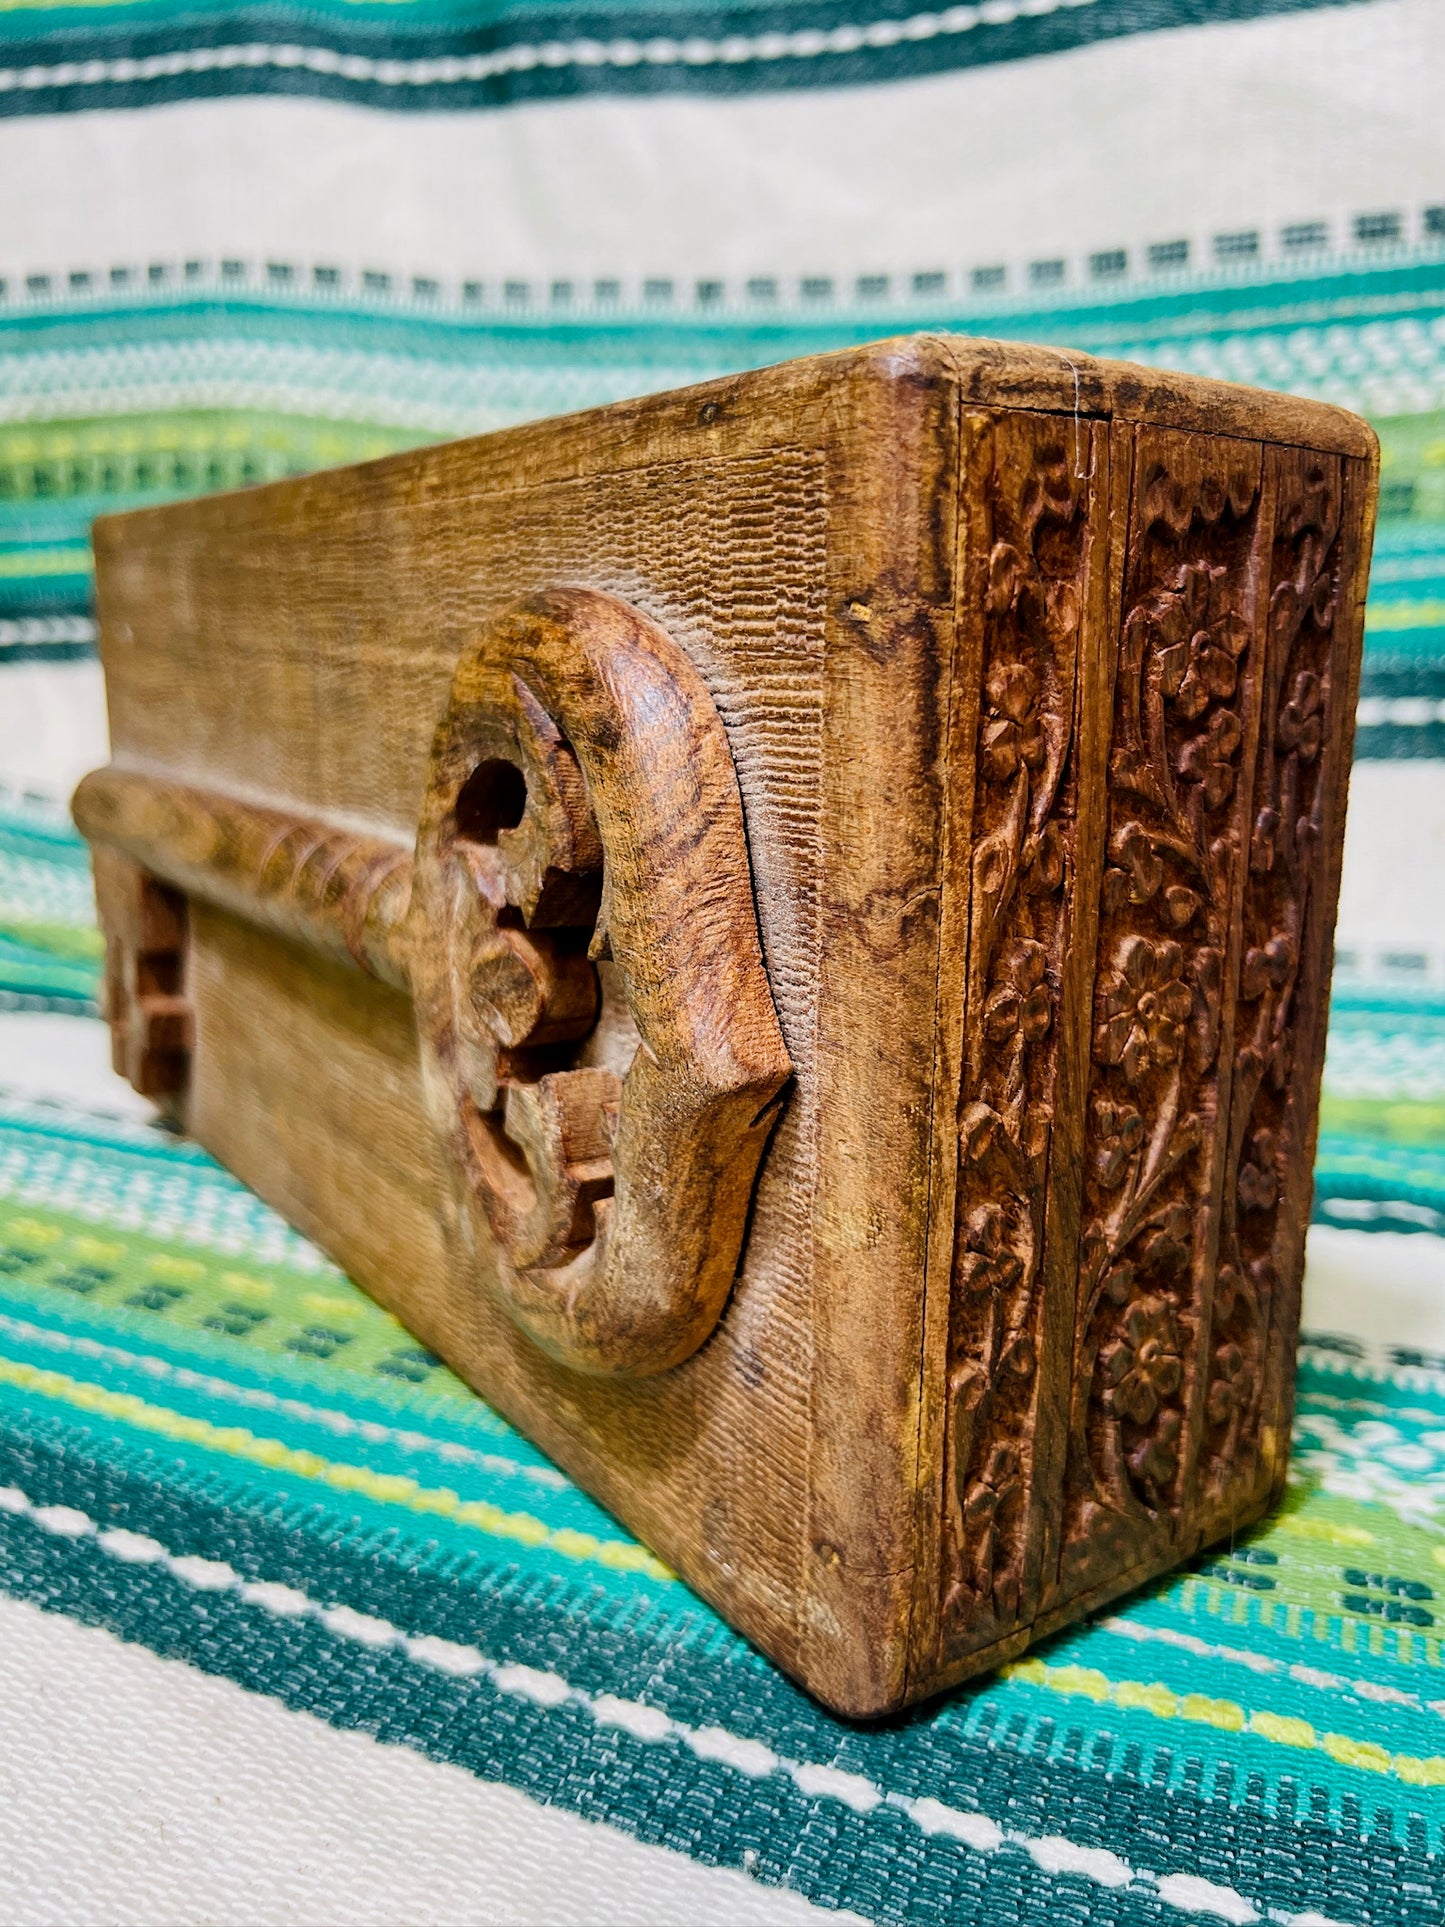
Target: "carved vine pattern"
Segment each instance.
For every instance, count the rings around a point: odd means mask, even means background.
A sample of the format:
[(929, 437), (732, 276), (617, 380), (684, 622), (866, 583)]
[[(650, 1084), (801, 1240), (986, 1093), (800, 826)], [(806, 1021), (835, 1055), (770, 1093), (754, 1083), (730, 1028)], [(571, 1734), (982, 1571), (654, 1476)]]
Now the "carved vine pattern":
[(1034, 425), (999, 425), (985, 489), (990, 533), (972, 864), (971, 914), (948, 1378), (949, 1517), (945, 1526), (944, 1613), (976, 1644), (1018, 1613), (1025, 1578), (1028, 1492), (1038, 1361), (1039, 1275), (1068, 891), (1074, 860), (1069, 772), (1078, 641), (1087, 566), (1087, 476), (1077, 473), (1073, 447)]
[(1275, 1289), (1281, 1193), (1295, 1123), (1290, 1093), (1299, 1026), (1314, 1014), (1301, 1010), (1299, 992), (1328, 795), (1333, 640), (1341, 566), (1342, 468), (1337, 459), (1302, 454), (1280, 458), (1280, 486), (1275, 516), (1268, 662), (1257, 763), (1243, 929), (1228, 1144), (1201, 1454), (1201, 1486), (1207, 1501), (1219, 1499), (1227, 1486), (1250, 1480), (1258, 1462), (1267, 1347)]
[(1232, 893), (1243, 842), (1241, 753), (1247, 733), (1254, 586), (1259, 464), (1243, 450), (1207, 457), (1226, 468), (1200, 472), (1197, 448), (1143, 438), (1137, 461), (1135, 530), (1129, 560), (1108, 776), (1107, 840), (1095, 982), (1080, 1249), (1078, 1352), (1066, 1478), (1061, 1579), (1074, 1592), (1096, 1572), (1125, 1570), (1160, 1521), (1178, 1509), (1193, 1365), (1190, 1353), (1205, 1290), (1210, 1144), (1214, 1135), (1223, 975)]

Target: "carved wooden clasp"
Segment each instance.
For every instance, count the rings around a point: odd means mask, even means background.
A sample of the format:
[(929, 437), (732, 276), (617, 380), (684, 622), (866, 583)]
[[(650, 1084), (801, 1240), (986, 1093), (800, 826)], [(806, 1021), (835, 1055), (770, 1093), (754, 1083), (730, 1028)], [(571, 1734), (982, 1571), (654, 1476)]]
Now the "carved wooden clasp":
[(454, 1144), (465, 1212), (496, 1249), (498, 1288), (513, 1318), (551, 1355), (581, 1371), (633, 1375), (660, 1372), (692, 1353), (716, 1324), (736, 1270), (756, 1170), (790, 1069), (760, 952), (739, 790), (722, 722), (689, 658), (652, 622), (614, 597), (577, 589), (547, 594), (497, 620), (459, 664), (436, 746), (418, 840), (410, 919), (410, 968), (432, 1104)]
[[(573, 589), (545, 595), (493, 622), (461, 660), (437, 737), (414, 857), (401, 844), (130, 770), (104, 769), (84, 779), (73, 809), (98, 853), (98, 875), (129, 878), (133, 897), (105, 908), (107, 928), (135, 934), (113, 961), (111, 1012), (118, 1066), (150, 1096), (181, 1091), (189, 1040), (178, 998), (161, 994), (179, 982), (185, 891), (299, 940), (413, 994), (429, 1103), (453, 1154), (463, 1229), (493, 1254), (485, 1266), (512, 1317), (546, 1352), (580, 1371), (627, 1375), (660, 1372), (694, 1352), (717, 1323), (737, 1268), (756, 1171), (790, 1070), (760, 951), (740, 795), (723, 724), (689, 658), (652, 622), (614, 597)], [(163, 985), (151, 928), (169, 905), (174, 966)]]

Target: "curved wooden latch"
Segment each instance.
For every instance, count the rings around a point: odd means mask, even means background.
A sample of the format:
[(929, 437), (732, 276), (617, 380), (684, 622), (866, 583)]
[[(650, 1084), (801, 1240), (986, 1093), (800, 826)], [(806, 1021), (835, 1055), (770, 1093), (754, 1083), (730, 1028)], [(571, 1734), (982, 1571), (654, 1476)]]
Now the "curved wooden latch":
[[(460, 660), (436, 741), (414, 854), (401, 843), (116, 765), (86, 777), (72, 804), (77, 822), (109, 867), (118, 864), (275, 930), (413, 995), (429, 1106), (452, 1152), (462, 1224), (511, 1317), (549, 1354), (582, 1372), (656, 1374), (693, 1353), (718, 1321), (737, 1267), (756, 1172), (790, 1069), (760, 952), (739, 788), (722, 723), (695, 668), (663, 630), (617, 598), (583, 589), (548, 593), (494, 621)], [(183, 1076), (184, 1038), (177, 1034), (168, 1090)], [(116, 1038), (131, 1052), (127, 1010), (116, 1007)]]
[(453, 1143), (464, 1212), (495, 1253), (496, 1287), (512, 1318), (550, 1355), (580, 1371), (631, 1376), (661, 1372), (693, 1353), (717, 1323), (736, 1271), (756, 1170), (791, 1070), (761, 957), (739, 788), (721, 721), (691, 661), (657, 625), (615, 597), (581, 589), (547, 593), (494, 621), (458, 665), (438, 737), (417, 841), (406, 943), (431, 1104)]

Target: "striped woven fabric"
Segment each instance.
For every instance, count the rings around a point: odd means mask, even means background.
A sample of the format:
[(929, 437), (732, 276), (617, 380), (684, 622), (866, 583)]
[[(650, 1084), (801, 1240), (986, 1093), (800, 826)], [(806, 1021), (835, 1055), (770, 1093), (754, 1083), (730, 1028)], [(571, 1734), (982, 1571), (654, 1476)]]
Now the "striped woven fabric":
[(1219, 277), (1176, 275), (1132, 288), (1127, 299), (1092, 288), (1068, 298), (948, 296), (943, 275), (857, 277), (844, 289), (820, 279), (805, 296), (772, 283), (725, 306), (721, 284), (628, 290), (556, 285), (405, 282), (373, 270), (343, 288), (339, 270), (287, 262), (177, 262), (31, 278), (0, 311), (0, 651), (10, 658), (70, 659), (89, 650), (89, 521), (100, 512), (353, 460), (922, 327), (1046, 342), (1319, 397), (1368, 414), (1383, 438), (1384, 502), (1368, 618), (1361, 756), (1445, 754), (1445, 205), (1427, 209), (1426, 247), (1292, 266), (1282, 261)]
[[(983, 0), (921, 9), (916, 0), (308, 0), (121, 0), (64, 7), (0, 0), (0, 178), (25, 186), (0, 202), (0, 1593), (0, 1914), (19, 1923), (168, 1918), (804, 1921), (820, 1908), (874, 1921), (1410, 1927), (1445, 1920), (1445, 422), (1445, 160), (1437, 99), (1445, 16), (1434, 0)], [(88, 864), (63, 810), (68, 787), (107, 752), (90, 591), (89, 521), (100, 512), (278, 477), (925, 326), (1047, 342), (1322, 397), (1366, 414), (1385, 458), (1315, 1189), (1295, 1453), (1286, 1502), (1265, 1526), (987, 1679), (888, 1725), (857, 1728), (822, 1714), (295, 1232), (107, 1075)], [(330, 1814), (299, 1835), (310, 1876), (270, 1880), (284, 1815), (366, 1777), (401, 1801), (396, 1829)], [(150, 1878), (183, 1833), (193, 1786), (205, 1852), (168, 1887)], [(264, 1834), (221, 1814), (224, 1785), (271, 1782)], [(110, 1760), (45, 1762), (48, 1735), (104, 1728)], [(285, 1747), (234, 1711), (238, 1684), (290, 1721)], [(130, 1800), (146, 1784), (165, 1789), (166, 1824), (137, 1834)], [(111, 1700), (60, 1721), (70, 1667)], [(532, 1884), (474, 1887), (513, 1860)], [(469, 1815), (461, 1860), (440, 1816)]]

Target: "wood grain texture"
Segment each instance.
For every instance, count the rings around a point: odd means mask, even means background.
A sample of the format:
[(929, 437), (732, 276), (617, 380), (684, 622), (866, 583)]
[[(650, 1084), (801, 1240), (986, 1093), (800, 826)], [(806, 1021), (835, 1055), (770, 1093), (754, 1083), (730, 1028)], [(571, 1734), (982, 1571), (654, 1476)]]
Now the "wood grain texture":
[(312, 1236), (807, 1687), (841, 1712), (877, 1715), (969, 1675), (1258, 1515), (1282, 1482), (1376, 459), (1370, 431), (1335, 410), (1041, 350), (918, 337), (306, 480), (98, 524), (98, 596), (116, 759), (77, 794), (112, 950), (118, 1066), (170, 1094), (195, 1134)]

